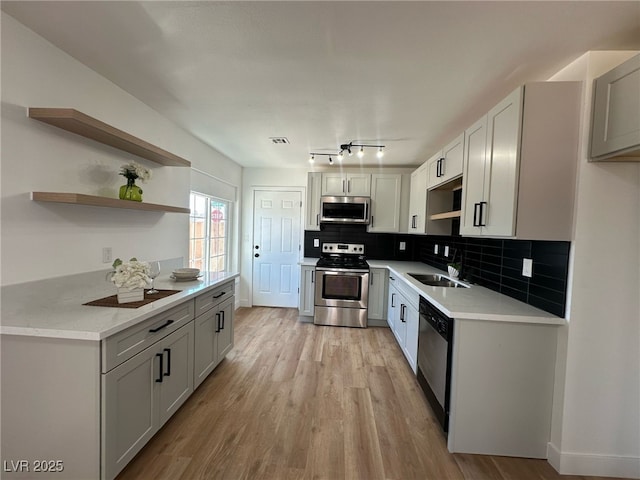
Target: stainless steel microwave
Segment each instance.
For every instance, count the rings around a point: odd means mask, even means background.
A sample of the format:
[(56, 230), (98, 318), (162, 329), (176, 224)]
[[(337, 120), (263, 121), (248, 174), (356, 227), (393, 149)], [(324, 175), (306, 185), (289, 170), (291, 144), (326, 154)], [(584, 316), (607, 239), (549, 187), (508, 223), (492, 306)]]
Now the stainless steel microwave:
[(321, 196), (321, 204), (320, 223), (355, 224), (369, 224), (370, 212), (370, 197), (326, 196)]

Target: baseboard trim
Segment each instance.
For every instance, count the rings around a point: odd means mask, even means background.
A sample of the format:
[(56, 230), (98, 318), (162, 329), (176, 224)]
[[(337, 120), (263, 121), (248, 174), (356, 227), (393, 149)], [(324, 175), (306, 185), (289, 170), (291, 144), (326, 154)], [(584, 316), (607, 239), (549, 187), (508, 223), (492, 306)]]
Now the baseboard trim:
[(640, 478), (640, 457), (587, 454), (568, 452), (561, 452), (556, 446), (549, 442), (547, 446), (547, 458), (552, 467), (557, 470), (560, 474), (569, 475), (601, 476), (636, 479)]

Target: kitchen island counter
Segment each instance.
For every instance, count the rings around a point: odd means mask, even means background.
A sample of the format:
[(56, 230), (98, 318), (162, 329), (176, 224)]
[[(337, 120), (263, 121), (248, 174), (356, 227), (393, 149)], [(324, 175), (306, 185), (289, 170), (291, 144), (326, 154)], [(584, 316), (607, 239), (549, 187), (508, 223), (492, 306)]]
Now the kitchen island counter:
[(178, 282), (171, 279), (168, 274), (162, 275), (155, 280), (154, 285), (157, 289), (180, 290), (180, 292), (136, 308), (105, 307), (87, 306), (82, 304), (115, 294), (115, 286), (105, 278), (108, 272), (102, 271), (67, 276), (2, 287), (2, 297), (0, 334), (67, 339), (100, 341), (131, 326), (168, 310), (239, 276), (239, 273), (215, 272), (203, 272), (202, 277), (196, 281)]

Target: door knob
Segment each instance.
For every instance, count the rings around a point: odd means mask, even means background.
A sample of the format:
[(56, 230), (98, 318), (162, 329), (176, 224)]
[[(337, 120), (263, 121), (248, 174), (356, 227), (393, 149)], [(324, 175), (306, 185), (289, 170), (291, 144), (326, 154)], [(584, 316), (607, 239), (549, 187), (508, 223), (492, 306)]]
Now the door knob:
[(256, 256), (256, 258), (260, 256), (257, 252), (254, 256), (255, 258)]

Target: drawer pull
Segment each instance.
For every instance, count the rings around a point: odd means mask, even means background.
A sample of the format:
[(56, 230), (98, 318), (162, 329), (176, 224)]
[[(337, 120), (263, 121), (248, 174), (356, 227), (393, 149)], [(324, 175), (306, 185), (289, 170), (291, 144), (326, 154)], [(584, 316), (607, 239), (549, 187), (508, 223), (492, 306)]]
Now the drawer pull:
[(224, 291), (220, 293), (221, 294), (215, 295), (212, 297), (215, 299), (220, 298), (222, 296), (226, 294), (226, 292)]
[(171, 374), (171, 349), (165, 347), (164, 352), (168, 353), (167, 354), (167, 368), (163, 375), (166, 376), (170, 376)]
[(168, 321), (158, 327), (149, 330), (149, 333), (155, 333), (167, 327), (173, 323), (174, 323), (174, 320), (166, 320)]
[(157, 353), (155, 357), (159, 357), (159, 377), (155, 379), (156, 384), (157, 383), (162, 383), (163, 379), (163, 359), (164, 357), (162, 353)]

